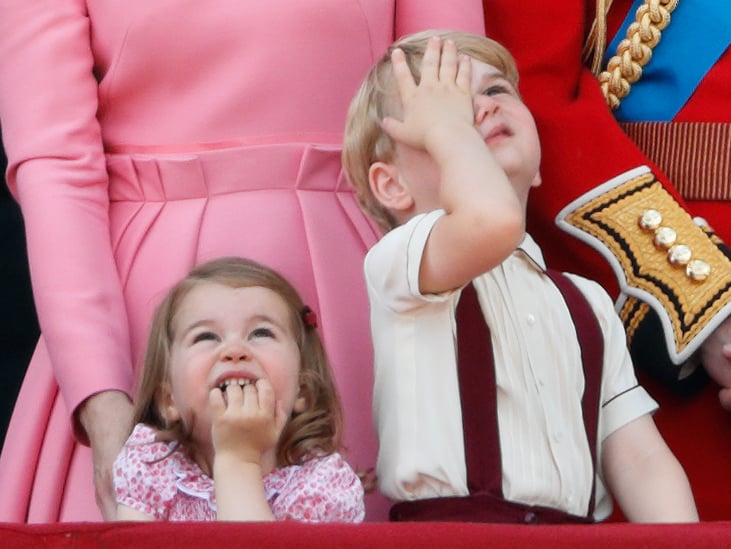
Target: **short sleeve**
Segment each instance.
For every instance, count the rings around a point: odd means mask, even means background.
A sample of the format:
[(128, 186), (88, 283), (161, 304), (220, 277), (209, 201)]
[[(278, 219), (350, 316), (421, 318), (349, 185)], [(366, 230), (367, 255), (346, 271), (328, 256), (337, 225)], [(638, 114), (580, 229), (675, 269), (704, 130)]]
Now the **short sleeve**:
[(443, 301), (447, 294), (438, 294), (422, 295), (419, 288), (419, 271), (425, 247), (429, 236), (435, 224), (446, 213), (441, 208), (428, 213), (416, 215), (406, 223), (390, 231), (370, 249), (364, 261), (365, 276), (370, 297), (382, 300), (382, 305), (387, 309), (402, 313), (427, 301)]
[(283, 482), (278, 486), (273, 487), (273, 493), (269, 496), (271, 509), (277, 520), (291, 519), (303, 522), (342, 522), (355, 523), (362, 522), (364, 518), (364, 493), (361, 481), (340, 454), (335, 453), (328, 456), (310, 459), (301, 466), (293, 466), (280, 471)]
[(153, 429), (139, 423), (135, 428), (113, 464), (113, 479), (116, 502), (153, 517), (156, 520), (167, 520), (170, 506), (175, 494), (176, 484), (170, 465), (171, 460), (164, 458), (172, 451), (166, 443), (155, 442)]
[(638, 382), (627, 345), (624, 327), (609, 296), (603, 288), (595, 282), (575, 275), (569, 275), (589, 301), (600, 325), (604, 336), (604, 367), (602, 375), (601, 406), (599, 433), (600, 440), (604, 439), (617, 429), (641, 416), (655, 411), (658, 405)]

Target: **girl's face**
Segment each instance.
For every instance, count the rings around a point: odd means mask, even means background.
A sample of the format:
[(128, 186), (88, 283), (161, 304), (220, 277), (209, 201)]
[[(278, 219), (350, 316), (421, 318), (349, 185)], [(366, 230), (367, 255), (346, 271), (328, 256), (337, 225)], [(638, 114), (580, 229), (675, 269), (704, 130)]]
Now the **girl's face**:
[(276, 399), (281, 402), (288, 417), (293, 411), (303, 411), (304, 399), (299, 396), (300, 353), (291, 329), (288, 307), (280, 296), (267, 288), (259, 287), (232, 288), (223, 284), (205, 282), (195, 286), (183, 300), (173, 320), (174, 337), (171, 352), (169, 387), (163, 405), (168, 420), (181, 419), (195, 442), (203, 448), (211, 447), (211, 416), (209, 412), (209, 392), (228, 383), (254, 383), (263, 377), (272, 385)]

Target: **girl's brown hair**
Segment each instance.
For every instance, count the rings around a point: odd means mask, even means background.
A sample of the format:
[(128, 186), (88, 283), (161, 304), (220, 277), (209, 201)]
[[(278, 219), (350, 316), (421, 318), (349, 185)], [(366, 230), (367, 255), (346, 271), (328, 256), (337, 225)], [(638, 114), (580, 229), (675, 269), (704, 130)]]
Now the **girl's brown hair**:
[(202, 283), (218, 283), (232, 288), (253, 287), (267, 288), (281, 297), (289, 310), (291, 326), (300, 354), (300, 393), (305, 399), (305, 411), (293, 414), (282, 431), (277, 448), (277, 467), (300, 464), (313, 455), (327, 455), (342, 449), (342, 415), (340, 402), (323, 346), (316, 328), (310, 320), (312, 315), (293, 286), (274, 270), (248, 259), (233, 257), (226, 257), (207, 262), (196, 267), (170, 290), (154, 314), (143, 367), (143, 374), (135, 400), (134, 423), (142, 422), (158, 429), (164, 436), (184, 444), (191, 442), (180, 421), (170, 426), (163, 415), (159, 403), (159, 396), (163, 383), (169, 380), (171, 351), (174, 338), (173, 321), (182, 303), (191, 290)]

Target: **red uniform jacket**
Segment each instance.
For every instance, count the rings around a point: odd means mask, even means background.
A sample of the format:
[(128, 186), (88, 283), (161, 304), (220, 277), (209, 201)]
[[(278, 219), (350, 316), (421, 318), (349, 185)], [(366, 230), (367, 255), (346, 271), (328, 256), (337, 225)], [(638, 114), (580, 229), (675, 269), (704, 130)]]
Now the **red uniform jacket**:
[[(585, 36), (594, 18), (593, 0), (567, 0), (528, 3), (511, 0), (484, 0), (487, 35), (505, 45), (516, 58), (520, 74), (520, 92), (536, 118), (542, 143), (542, 186), (533, 190), (529, 201), (528, 228), (542, 247), (549, 267), (593, 277), (611, 291), (635, 291), (636, 284), (658, 311), (664, 306), (666, 311), (633, 320), (631, 312), (626, 319), (636, 367), (667, 371), (666, 380), (675, 378), (677, 371), (665, 358), (683, 364), (715, 326), (728, 316), (731, 308), (731, 272), (725, 246), (706, 231), (695, 228), (690, 216), (703, 216), (719, 237), (731, 243), (731, 201), (721, 196), (700, 200), (685, 200), (665, 173), (624, 133), (607, 106), (596, 78), (581, 60)], [(731, 417), (719, 407), (714, 386), (707, 384), (700, 395), (680, 396), (643, 375), (641, 381), (662, 404), (655, 420), (689, 475), (702, 519), (731, 519), (731, 503), (723, 494), (731, 479)], [(731, 55), (727, 50), (709, 71), (674, 120), (685, 122), (731, 122)], [(633, 216), (655, 205), (694, 251), (712, 264), (712, 276), (700, 283), (685, 278), (684, 270), (670, 264)], [(610, 9), (608, 42), (625, 17), (631, 1), (615, 0)], [(650, 173), (610, 189), (599, 186), (638, 166), (649, 166)], [(554, 220), (563, 209), (565, 224), (574, 234), (561, 230)], [(673, 350), (674, 343), (679, 356), (669, 357)], [(651, 326), (644, 332), (637, 324)], [(648, 263), (653, 276), (646, 276)], [(728, 180), (721, 194), (731, 186)], [(663, 326), (656, 320), (664, 315)]]

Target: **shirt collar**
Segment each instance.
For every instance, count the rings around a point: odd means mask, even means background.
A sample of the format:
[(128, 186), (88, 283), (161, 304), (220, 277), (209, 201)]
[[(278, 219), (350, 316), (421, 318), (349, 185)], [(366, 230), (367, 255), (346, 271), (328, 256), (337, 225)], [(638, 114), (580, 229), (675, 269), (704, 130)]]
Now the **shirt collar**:
[(536, 268), (542, 271), (546, 271), (546, 265), (540, 248), (538, 245), (528, 233), (525, 233), (524, 237), (516, 250), (513, 254), (513, 256), (520, 256), (530, 261), (534, 266)]

